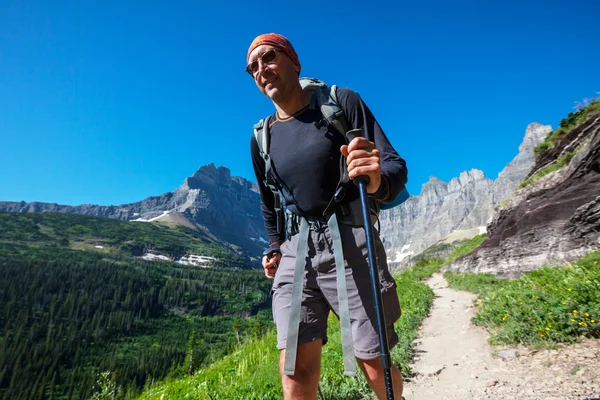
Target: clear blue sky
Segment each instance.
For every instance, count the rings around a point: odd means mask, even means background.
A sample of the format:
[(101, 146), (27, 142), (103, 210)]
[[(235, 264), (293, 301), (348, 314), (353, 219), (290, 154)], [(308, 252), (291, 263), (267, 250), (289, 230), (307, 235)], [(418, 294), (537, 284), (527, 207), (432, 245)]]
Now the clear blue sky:
[(447, 182), (464, 170), (479, 168), (491, 179), (515, 156), (529, 122), (557, 125), (577, 102), (600, 91), (599, 1), (528, 1), (312, 2), (86, 1), (4, 0), (0, 2), (0, 200), (56, 202), (62, 204), (123, 204), (173, 190), (205, 163), (231, 168), (232, 174), (255, 180), (248, 152), (253, 123), (274, 110), (269, 100), (262, 96), (244, 70), (247, 47), (257, 34), (279, 31), (293, 42), (302, 63), (303, 74), (358, 91), (373, 111), (398, 152), (409, 162), (409, 191), (416, 195), (432, 174)]

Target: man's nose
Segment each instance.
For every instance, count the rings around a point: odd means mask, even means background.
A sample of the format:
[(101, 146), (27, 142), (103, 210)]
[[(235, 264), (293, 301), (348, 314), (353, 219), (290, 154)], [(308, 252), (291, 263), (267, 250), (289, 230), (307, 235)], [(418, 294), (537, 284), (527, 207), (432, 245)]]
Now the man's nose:
[(260, 58), (256, 61), (258, 61), (258, 65), (257, 76), (259, 76), (264, 72), (267, 70), (269, 70), (269, 68), (268, 64), (263, 62)]

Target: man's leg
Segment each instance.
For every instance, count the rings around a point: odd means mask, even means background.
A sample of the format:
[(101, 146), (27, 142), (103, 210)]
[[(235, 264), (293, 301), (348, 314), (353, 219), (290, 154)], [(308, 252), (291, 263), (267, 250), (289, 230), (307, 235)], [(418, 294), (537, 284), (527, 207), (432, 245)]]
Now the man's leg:
[[(384, 373), (380, 358), (369, 360), (364, 360), (356, 359), (359, 365), (364, 374), (367, 381), (379, 400), (385, 400), (387, 397), (384, 377)], [(402, 376), (400, 370), (394, 365), (392, 365), (392, 380), (394, 392), (394, 399), (398, 400), (402, 399), (403, 385)]]
[(294, 376), (290, 376), (283, 374), (285, 354), (285, 349), (280, 352), (280, 372), (282, 379), (283, 392), (285, 400), (317, 400), (320, 371), (322, 344), (322, 338), (314, 341), (298, 346), (295, 372)]

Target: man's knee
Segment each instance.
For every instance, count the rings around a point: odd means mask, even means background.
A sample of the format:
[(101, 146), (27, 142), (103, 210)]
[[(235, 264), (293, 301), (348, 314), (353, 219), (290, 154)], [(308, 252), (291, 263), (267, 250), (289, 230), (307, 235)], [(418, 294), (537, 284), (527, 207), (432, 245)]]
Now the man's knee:
[(294, 375), (289, 376), (284, 374), (284, 369), (286, 349), (282, 350), (280, 354), (280, 374), (282, 375), (282, 379), (287, 379), (292, 378), (295, 380), (300, 380), (309, 379), (313, 376), (319, 376), (320, 372), (320, 367), (322, 343), (322, 339), (320, 339), (298, 346), (296, 360)]
[[(368, 360), (362, 360), (357, 358), (357, 361), (366, 378), (368, 382), (377, 382), (383, 380), (385, 375), (381, 361), (381, 359), (379, 358)], [(399, 368), (393, 364), (392, 364), (391, 368), (393, 372), (398, 371), (397, 373), (400, 374)]]

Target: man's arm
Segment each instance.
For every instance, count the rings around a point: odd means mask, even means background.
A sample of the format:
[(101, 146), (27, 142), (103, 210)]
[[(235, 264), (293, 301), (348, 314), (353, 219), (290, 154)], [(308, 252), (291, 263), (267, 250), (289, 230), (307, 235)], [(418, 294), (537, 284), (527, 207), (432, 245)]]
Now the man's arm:
[(363, 128), (363, 134), (365, 138), (374, 143), (380, 154), (381, 180), (379, 187), (376, 192), (371, 194), (372, 197), (381, 202), (386, 203), (392, 202), (404, 188), (407, 181), (407, 169), (405, 160), (401, 158), (391, 144), (377, 121), (369, 109), (357, 93), (349, 89), (338, 89), (338, 99), (352, 130), (353, 129)]

